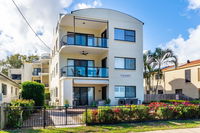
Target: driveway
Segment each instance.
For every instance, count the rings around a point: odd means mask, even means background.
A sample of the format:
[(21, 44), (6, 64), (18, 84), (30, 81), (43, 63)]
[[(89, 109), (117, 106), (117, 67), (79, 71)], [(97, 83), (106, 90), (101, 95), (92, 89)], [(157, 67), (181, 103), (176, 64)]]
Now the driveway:
[(185, 129), (180, 129), (166, 130), (153, 131), (145, 132), (139, 132), (142, 133), (200, 133), (200, 128), (187, 128)]

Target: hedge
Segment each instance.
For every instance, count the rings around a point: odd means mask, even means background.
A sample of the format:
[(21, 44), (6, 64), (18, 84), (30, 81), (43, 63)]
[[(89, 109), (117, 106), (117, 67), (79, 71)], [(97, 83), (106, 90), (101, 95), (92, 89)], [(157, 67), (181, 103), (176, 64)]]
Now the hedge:
[(25, 82), (23, 82), (22, 85), (22, 98), (25, 99), (31, 99), (35, 101), (35, 106), (43, 106), (44, 104), (44, 88), (45, 88), (43, 84), (37, 82), (27, 81)]
[(159, 102), (155, 102), (148, 105), (138, 105), (116, 106), (100, 107), (97, 109), (88, 109), (84, 114), (84, 121), (88, 123), (89, 124), (93, 124), (112, 123), (128, 122), (141, 121), (164, 120), (185, 119), (199, 119), (200, 117), (200, 105), (190, 104), (191, 103), (177, 104), (168, 104)]

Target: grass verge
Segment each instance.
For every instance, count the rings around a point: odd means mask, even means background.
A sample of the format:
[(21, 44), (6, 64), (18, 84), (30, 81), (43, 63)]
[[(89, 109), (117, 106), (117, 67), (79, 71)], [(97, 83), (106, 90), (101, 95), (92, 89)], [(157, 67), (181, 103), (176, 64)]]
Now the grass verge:
[(64, 133), (92, 133), (106, 133), (104, 132), (111, 133), (121, 133), (140, 132), (150, 131), (161, 130), (177, 129), (182, 128), (191, 128), (200, 127), (200, 120), (177, 120), (175, 121), (169, 121), (151, 122), (136, 123), (124, 124), (105, 125), (91, 126), (86, 126), (67, 128), (57, 128), (39, 129), (26, 129), (10, 130), (0, 131), (0, 133)]

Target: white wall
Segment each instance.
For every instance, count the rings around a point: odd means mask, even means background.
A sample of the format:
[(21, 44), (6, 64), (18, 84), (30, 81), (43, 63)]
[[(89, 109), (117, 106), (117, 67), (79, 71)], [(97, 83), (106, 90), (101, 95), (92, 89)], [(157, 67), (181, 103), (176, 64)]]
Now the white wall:
[[(11, 101), (12, 100), (20, 98), (19, 97), (19, 88), (16, 84), (9, 81), (10, 80), (5, 79), (0, 76), (0, 94), (2, 91), (2, 84), (8, 85), (7, 86), (7, 94), (5, 95), (3, 95), (3, 99), (2, 103), (10, 103)], [(13, 89), (12, 94), (11, 91), (11, 86)], [(17, 96), (15, 93), (17, 89)]]
[[(80, 10), (73, 12), (74, 15), (87, 17), (100, 19), (107, 20), (108, 20), (109, 24), (109, 37), (108, 41), (109, 47), (108, 57), (109, 75), (109, 96), (111, 99), (111, 103), (113, 104), (117, 104), (118, 99), (114, 98), (114, 86), (117, 85), (136, 86), (136, 96), (139, 100), (143, 101), (144, 97), (143, 78), (143, 23), (132, 17), (123, 13), (117, 12), (112, 10), (102, 9), (83, 9), (85, 10)], [(114, 68), (114, 57), (123, 57), (136, 58), (136, 70), (118, 70)], [(136, 32), (136, 42), (116, 41), (114, 39), (114, 28), (120, 28), (124, 29), (135, 30)], [(128, 77), (124, 76), (122, 75), (128, 75)]]

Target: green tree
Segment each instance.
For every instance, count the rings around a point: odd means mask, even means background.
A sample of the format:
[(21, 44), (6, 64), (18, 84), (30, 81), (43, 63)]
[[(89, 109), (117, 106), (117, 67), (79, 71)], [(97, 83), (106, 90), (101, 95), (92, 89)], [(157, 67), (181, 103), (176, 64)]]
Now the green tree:
[(150, 50), (148, 51), (143, 54), (144, 70), (145, 87), (146, 90), (151, 90), (152, 88), (152, 84), (153, 80), (152, 82), (153, 78), (151, 77), (153, 77), (155, 72), (155, 68), (156, 64), (155, 65), (153, 58), (152, 53)]
[(23, 62), (33, 62), (39, 60), (39, 56), (35, 55), (31, 55), (29, 56), (18, 54), (13, 54), (15, 55), (8, 56), (6, 60), (0, 60), (0, 68), (1, 72), (5, 74), (6, 75), (8, 75), (8, 69), (11, 68), (21, 68), (21, 67), (23, 64)]
[(45, 88), (43, 84), (37, 82), (27, 81), (25, 82), (23, 82), (22, 85), (22, 98), (25, 99), (31, 99), (35, 101), (35, 106), (43, 106), (44, 104), (44, 97), (45, 99), (44, 92), (45, 94), (44, 90), (45, 92), (44, 88)]
[[(157, 49), (152, 53), (151, 51), (147, 51), (147, 52), (143, 54), (144, 68), (144, 75), (146, 90), (148, 89), (156, 94), (158, 87), (160, 81), (162, 76), (162, 68), (165, 66), (175, 64), (173, 65), (177, 66), (177, 58), (174, 54), (172, 50), (168, 49), (155, 48)], [(156, 86), (152, 86), (154, 83), (154, 79), (155, 75), (158, 75), (159, 77), (156, 82)]]
[[(157, 74), (157, 75), (161, 77), (162, 75), (162, 67), (163, 67), (170, 64), (171, 66), (171, 64), (175, 65), (176, 68), (177, 66), (177, 61), (178, 63), (177, 55), (176, 57), (171, 49), (166, 49), (156, 48), (155, 52), (152, 54), (153, 58), (153, 62), (156, 64)], [(158, 85), (161, 78), (158, 78), (155, 89), (155, 94), (157, 90), (158, 89)]]
[(6, 63), (7, 62), (10, 66), (12, 68), (21, 68), (22, 65), (24, 60), (26, 60), (26, 56), (25, 55), (15, 54), (14, 55), (7, 57)]

